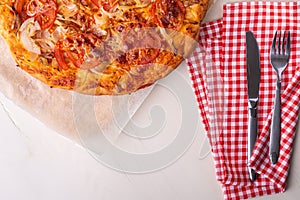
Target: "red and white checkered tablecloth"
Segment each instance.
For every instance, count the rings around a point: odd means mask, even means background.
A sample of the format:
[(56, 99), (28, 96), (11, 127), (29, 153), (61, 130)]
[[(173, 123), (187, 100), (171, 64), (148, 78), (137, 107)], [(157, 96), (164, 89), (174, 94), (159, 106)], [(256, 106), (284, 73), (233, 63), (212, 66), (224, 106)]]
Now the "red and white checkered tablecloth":
[[(291, 155), (298, 117), (300, 98), (300, 67), (299, 63), (300, 53), (300, 2), (239, 2), (241, 3), (226, 4), (223, 8), (223, 18), (217, 21), (203, 24), (198, 46), (187, 62), (202, 121), (209, 139), (214, 159), (217, 179), (222, 185), (225, 199), (245, 199), (270, 194), (284, 192), (286, 187)], [(282, 125), (280, 153), (279, 162), (272, 166), (269, 158), (269, 134), (276, 84), (276, 74), (270, 63), (270, 50), (273, 36), (276, 30), (290, 30), (291, 36), (291, 56), (287, 67), (283, 74), (282, 81)], [(259, 44), (261, 65), (261, 78), (258, 111), (259, 120), (258, 125), (258, 138), (249, 164), (247, 161), (247, 140), (248, 118), (247, 84), (246, 71), (246, 50), (245, 35), (248, 30), (253, 32)], [(254, 168), (259, 174), (258, 178), (253, 183), (249, 178), (248, 165)]]

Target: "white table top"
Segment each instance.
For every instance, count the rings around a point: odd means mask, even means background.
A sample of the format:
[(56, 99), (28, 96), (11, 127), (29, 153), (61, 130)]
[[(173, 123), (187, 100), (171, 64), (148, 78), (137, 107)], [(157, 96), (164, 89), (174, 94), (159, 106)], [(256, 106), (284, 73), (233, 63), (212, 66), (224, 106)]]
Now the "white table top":
[[(204, 133), (198, 114), (196, 103), (185, 64), (181, 64), (176, 71), (166, 78), (160, 81), (135, 115), (132, 123), (141, 128), (146, 127), (154, 123), (161, 125), (158, 121), (163, 120), (162, 126), (157, 128), (157, 134), (150, 137), (153, 133), (149, 129), (145, 128), (142, 136), (132, 137), (127, 134), (121, 134), (112, 141), (117, 147), (130, 154), (154, 154), (173, 161), (166, 163), (157, 159), (154, 166), (147, 173), (140, 162), (138, 168), (142, 173), (126, 173), (118, 170), (126, 168), (129, 172), (134, 172), (134, 166), (122, 166), (122, 162), (118, 167), (115, 162), (110, 166), (103, 162), (102, 157), (96, 157), (84, 148), (74, 142), (67, 139), (50, 129), (9, 100), (0, 93), (0, 145), (0, 199), (14, 200), (18, 199), (29, 200), (41, 199), (46, 200), (65, 200), (69, 199), (76, 200), (88, 199), (93, 200), (153, 200), (176, 200), (223, 199), (221, 188), (215, 177), (214, 167), (209, 145)], [(299, 198), (300, 192), (300, 153), (299, 149), (300, 141), (297, 137), (287, 191), (283, 194), (264, 197), (256, 199), (287, 199), (291, 200)], [(183, 151), (163, 155), (162, 149), (174, 144), (178, 146)], [(180, 144), (175, 144), (177, 139), (184, 130), (193, 130), (188, 133), (188, 139)], [(186, 115), (185, 109), (193, 110), (188, 121), (184, 120)], [(180, 84), (179, 88), (185, 95), (181, 96), (173, 86)]]

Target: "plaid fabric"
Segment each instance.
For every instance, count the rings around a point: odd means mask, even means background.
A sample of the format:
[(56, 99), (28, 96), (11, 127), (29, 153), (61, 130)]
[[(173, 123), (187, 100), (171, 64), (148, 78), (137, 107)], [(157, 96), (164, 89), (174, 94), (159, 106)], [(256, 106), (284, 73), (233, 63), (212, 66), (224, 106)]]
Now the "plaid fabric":
[[(226, 4), (223, 8), (223, 18), (217, 21), (203, 24), (199, 42), (199, 46), (187, 61), (188, 66), (202, 121), (208, 138), (210, 142), (214, 159), (217, 179), (221, 182), (225, 199), (243, 199), (282, 192), (285, 190), (291, 155), (298, 117), (300, 97), (300, 69), (298, 64), (300, 53), (300, 23), (299, 2), (241, 2), (243, 3)], [(271, 122), (276, 83), (276, 74), (270, 63), (270, 49), (273, 36), (276, 30), (291, 30), (291, 55), (289, 63), (282, 76), (282, 117), (281, 147), (279, 160), (276, 165), (271, 165), (269, 157), (269, 130)], [(247, 145), (248, 111), (246, 67), (246, 53), (245, 36), (248, 29), (253, 32), (257, 40), (260, 49), (261, 71), (261, 78), (258, 111), (258, 139), (254, 148), (250, 163), (247, 163)], [(250, 181), (247, 166), (251, 166), (259, 175), (256, 181)]]

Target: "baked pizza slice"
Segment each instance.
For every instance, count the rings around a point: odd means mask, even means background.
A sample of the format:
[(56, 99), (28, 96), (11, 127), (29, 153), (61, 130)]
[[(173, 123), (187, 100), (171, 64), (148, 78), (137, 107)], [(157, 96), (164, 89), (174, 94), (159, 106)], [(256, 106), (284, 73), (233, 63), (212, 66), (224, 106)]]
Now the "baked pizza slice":
[(106, 95), (127, 94), (150, 85), (160, 78), (164, 77), (179, 65), (195, 47), (201, 23), (208, 6), (208, 0), (68, 0), (3, 0), (0, 4), (0, 33), (7, 43), (18, 66), (31, 75), (52, 87), (75, 91), (86, 94), (95, 95)]

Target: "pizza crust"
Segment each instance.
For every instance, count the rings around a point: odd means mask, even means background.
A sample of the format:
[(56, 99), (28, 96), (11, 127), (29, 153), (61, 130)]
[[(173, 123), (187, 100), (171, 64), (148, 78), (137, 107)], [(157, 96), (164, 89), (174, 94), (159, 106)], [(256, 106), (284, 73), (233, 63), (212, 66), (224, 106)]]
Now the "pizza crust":
[(83, 118), (89, 119), (92, 117), (87, 115), (87, 113), (76, 113), (76, 107), (80, 106), (76, 102), (84, 100), (87, 103), (92, 105), (94, 114), (100, 129), (104, 132), (111, 135), (118, 134), (121, 130), (122, 127), (114, 123), (116, 115), (120, 115), (125, 112), (129, 113), (127, 118), (122, 125), (124, 126), (129, 119), (135, 112), (151, 91), (152, 87), (142, 90), (140, 90), (131, 95), (113, 96), (93, 96), (81, 95), (72, 91), (63, 90), (56, 88), (51, 88), (47, 85), (42, 83), (19, 68), (15, 67), (16, 64), (9, 51), (3, 39), (0, 36), (0, 84), (1, 92), (8, 98), (13, 101), (16, 105), (21, 107), (42, 122), (48, 127), (56, 131), (63, 136), (64, 136), (82, 145), (82, 136), (78, 130), (79, 125), (75, 123), (77, 121), (73, 118), (79, 115)]

